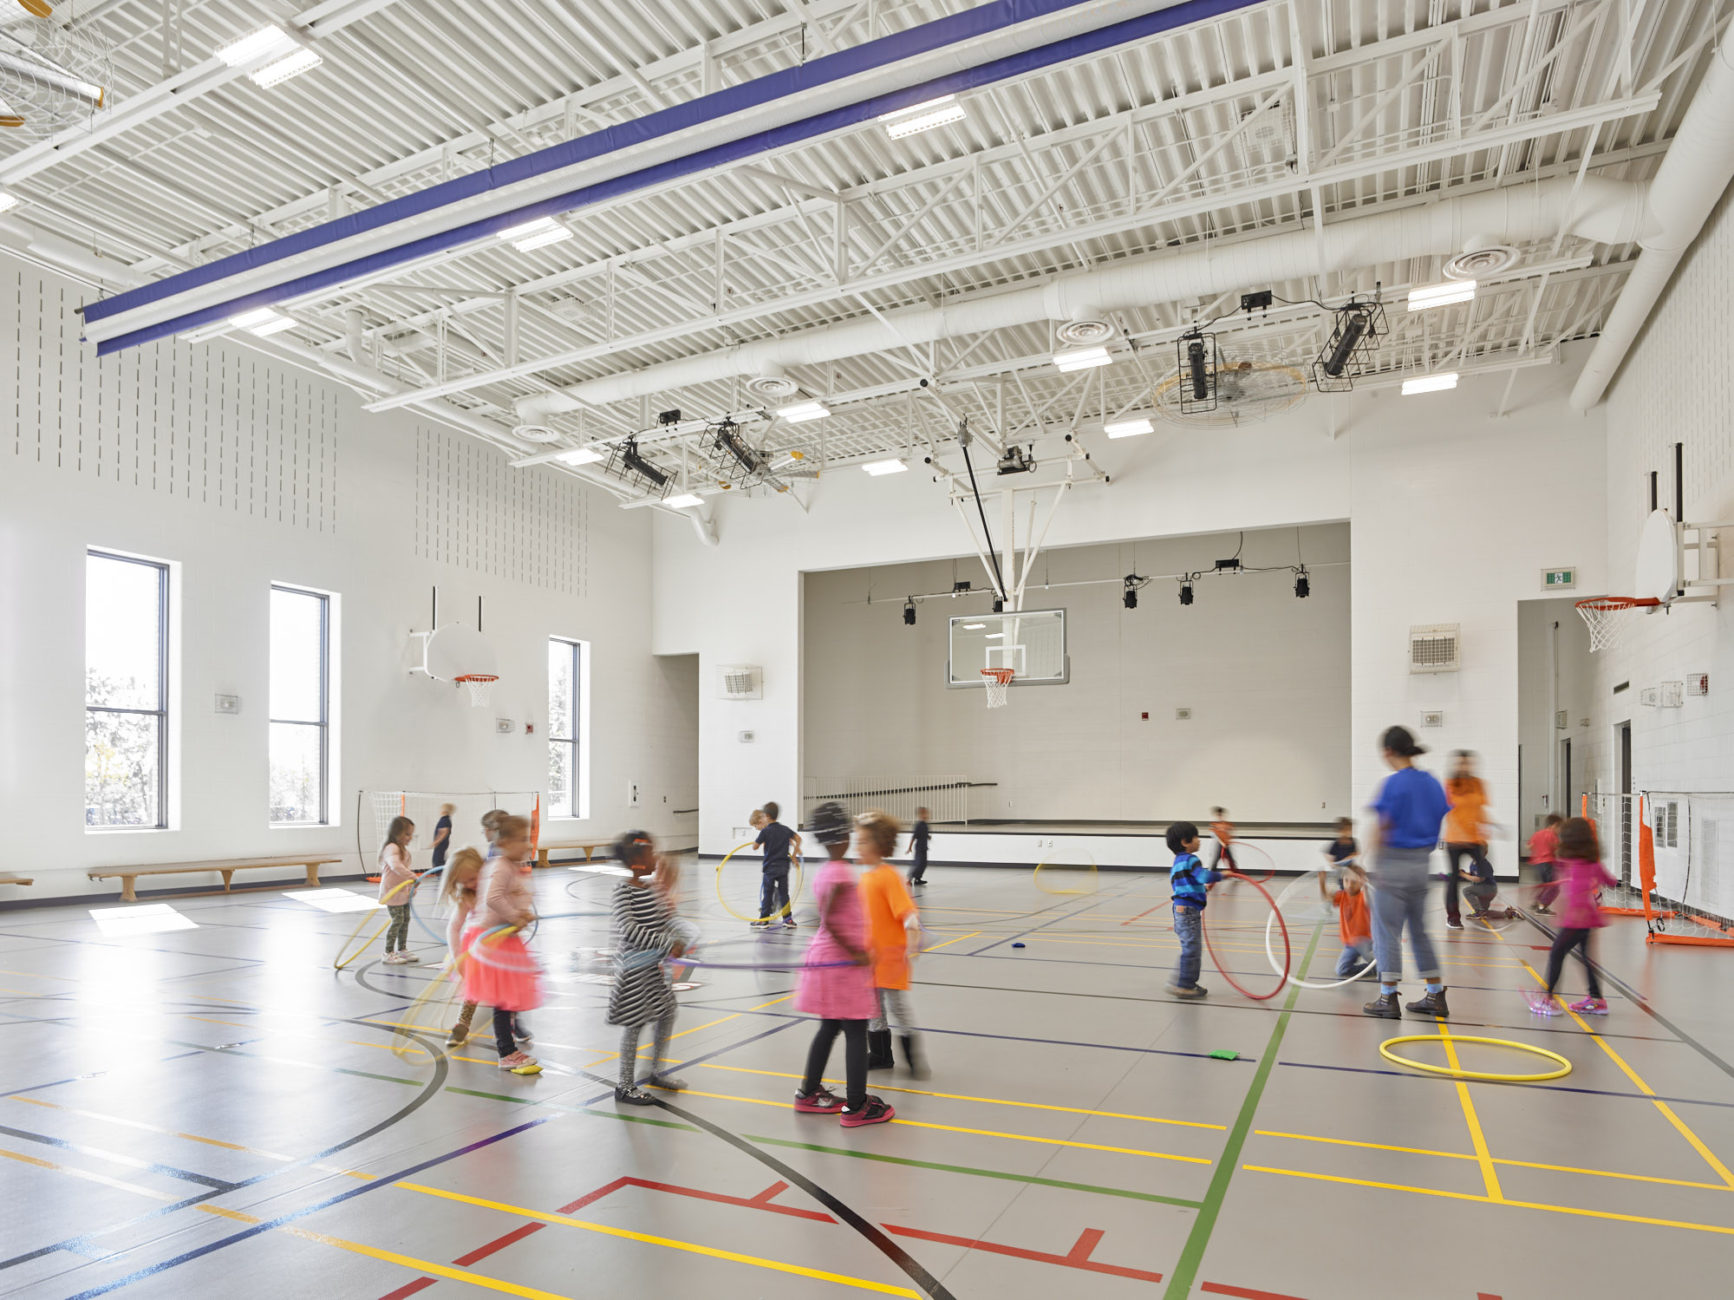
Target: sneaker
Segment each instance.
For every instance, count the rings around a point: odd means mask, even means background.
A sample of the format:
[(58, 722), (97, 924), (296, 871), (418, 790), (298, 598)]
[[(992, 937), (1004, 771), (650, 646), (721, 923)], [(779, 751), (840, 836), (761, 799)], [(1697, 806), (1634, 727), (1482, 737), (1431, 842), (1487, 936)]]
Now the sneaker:
[(770, 927), (771, 923), (769, 920), (754, 920), (749, 922), (749, 927), (762, 930)]
[(1461, 919), (1457, 918), (1448, 918), (1446, 924), (1448, 929), (1461, 930), (1464, 928)]
[(512, 1023), (513, 1036), (518, 1042), (527, 1044), (533, 1041), (533, 1033), (530, 1028), (522, 1023), (514, 1017)]
[(1174, 998), (1192, 1000), (1207, 997), (1208, 990), (1201, 985), (1185, 986), (1170, 985), (1167, 990)]
[(788, 929), (793, 929), (798, 927), (798, 923), (792, 916), (783, 920), (783, 926)]
[(469, 1034), (469, 1025), (461, 1023), (452, 1028), (446, 1041), (447, 1047), (458, 1047), (466, 1044)]
[(652, 1106), (657, 1104), (656, 1099), (641, 1087), (636, 1085), (630, 1088), (624, 1088), (616, 1087), (614, 1096), (617, 1103), (635, 1106)]
[(516, 1051), (500, 1059), (499, 1068), (516, 1074), (525, 1075), (535, 1074), (541, 1072), (541, 1066), (534, 1058), (521, 1051)]
[(419, 957), (406, 951), (400, 951), (399, 956), (401, 960), (404, 964), (414, 964), (419, 963)]
[(386, 954), (383, 960), (383, 964), (404, 964), (405, 958), (404, 954), (397, 952), (392, 952)]
[(1539, 905), (1533, 909), (1537, 915), (1553, 915), (1553, 908), (1543, 905)]
[(1364, 1014), (1380, 1018), (1400, 1019), (1402, 1014), (1398, 996), (1393, 992), (1383, 994), (1363, 1006)]
[(687, 1090), (688, 1084), (684, 1079), (673, 1075), (657, 1073), (650, 1076), (648, 1081), (649, 1085), (662, 1090), (677, 1092)]
[(846, 1107), (839, 1112), (840, 1124), (844, 1127), (856, 1127), (887, 1122), (894, 1118), (895, 1110), (876, 1095), (867, 1095), (864, 1100), (862, 1106), (852, 1111)]
[(843, 1107), (843, 1100), (822, 1086), (809, 1093), (796, 1092), (794, 1108), (799, 1113), (828, 1114), (839, 1112)]
[(1587, 997), (1570, 1005), (1570, 1010), (1577, 1013), (1583, 1014), (1604, 1015), (1608, 1014), (1608, 1004), (1604, 999), (1593, 997)]
[(1552, 996), (1544, 993), (1532, 991), (1526, 994), (1526, 999), (1530, 1011), (1534, 1014), (1552, 1017), (1560, 1014), (1557, 1004)]
[(1429, 992), (1419, 1000), (1406, 1004), (1406, 1010), (1412, 1014), (1433, 1016), (1443, 1021), (1450, 1018), (1445, 993), (1446, 989), (1442, 986), (1437, 989)]

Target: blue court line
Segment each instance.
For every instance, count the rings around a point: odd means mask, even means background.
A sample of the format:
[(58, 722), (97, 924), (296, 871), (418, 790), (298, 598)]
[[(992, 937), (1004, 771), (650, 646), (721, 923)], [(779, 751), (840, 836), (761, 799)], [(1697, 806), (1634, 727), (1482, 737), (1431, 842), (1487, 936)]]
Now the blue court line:
[[(1079, 910), (1054, 917), (1048, 921), (1015, 934), (1005, 936), (971, 952), (954, 955), (977, 956), (1005, 943), (1016, 941), (1064, 920), (1074, 919), (1092, 910), (1103, 902), (1120, 900), (1133, 891), (1130, 887), (1105, 896), (1099, 893), (1092, 896)], [(1052, 909), (1071, 905), (1069, 900), (1051, 905)], [(1040, 909), (1032, 915), (1039, 915), (1047, 909)]]
[[(140, 1161), (134, 1166), (130, 1160), (121, 1162), (159, 1175), (197, 1184), (222, 1192), (232, 1191), (239, 1185), (235, 1182), (205, 1175), (152, 1161)], [(35, 1142), (101, 1160), (111, 1158), (109, 1153), (68, 1140), (0, 1124), (0, 1133), (14, 1138)]]
[[(1551, 1092), (1568, 1092), (1588, 1095), (1664, 1102), (1734, 1109), (1734, 1102), (1655, 1095), (1641, 1093), (1598, 1089), (1548, 1083), (1540, 1084), (1506, 1085), (1538, 1088)], [(1280, 1065), (1299, 1068), (1382, 1075), (1422, 1082), (1448, 1082), (1451, 1080), (1414, 1073), (1371, 1067), (1357, 1067), (1293, 1061), (1279, 1061)], [(1497, 1079), (1485, 1082), (1498, 1083)]]

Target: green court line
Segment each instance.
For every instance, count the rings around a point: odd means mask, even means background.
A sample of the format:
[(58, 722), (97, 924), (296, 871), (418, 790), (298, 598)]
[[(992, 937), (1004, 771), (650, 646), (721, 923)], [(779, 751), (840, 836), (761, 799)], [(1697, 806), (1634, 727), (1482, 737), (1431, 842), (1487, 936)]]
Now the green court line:
[[(1301, 987), (1295, 984), (1286, 1000), (1268, 1041), (1260, 1056), (1256, 1071), (1238, 1116), (1231, 1130), (1196, 1219), (1164, 1292), (1164, 1300), (1181, 1300), (1189, 1294), (1215, 1225), (1277, 1055)], [(1324, 923), (1318, 922), (1300, 968), (1307, 969), (1317, 947)]]
[(944, 1164), (850, 1149), (835, 1148), (815, 1144), (744, 1134), (740, 1134), (747, 1140), (755, 1143), (843, 1156), (923, 1169), (1005, 1180), (1068, 1190), (1128, 1198), (1197, 1210), (1201, 1203), (1197, 1201), (1148, 1193), (990, 1170)]
[(693, 1132), (699, 1132), (695, 1127), (679, 1122), (655, 1119), (642, 1115), (625, 1114), (585, 1107), (571, 1106), (556, 1102), (534, 1098), (506, 1095), (448, 1085), (444, 1091), (479, 1098), (549, 1108), (570, 1113)]

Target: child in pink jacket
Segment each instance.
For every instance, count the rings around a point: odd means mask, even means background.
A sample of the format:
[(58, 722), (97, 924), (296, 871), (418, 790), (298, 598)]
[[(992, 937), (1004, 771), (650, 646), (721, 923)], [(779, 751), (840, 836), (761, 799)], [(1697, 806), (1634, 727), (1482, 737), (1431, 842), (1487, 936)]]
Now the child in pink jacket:
[(1561, 825), (1553, 881), (1560, 888), (1558, 911), (1561, 925), (1550, 951), (1545, 994), (1532, 993), (1529, 998), (1531, 1010), (1544, 1016), (1558, 1015), (1559, 1009), (1553, 995), (1568, 952), (1577, 947), (1587, 973), (1589, 996), (1571, 1005), (1571, 1010), (1583, 1014), (1607, 1015), (1608, 1005), (1603, 998), (1589, 943), (1594, 930), (1606, 924), (1597, 896), (1601, 888), (1619, 884), (1603, 865), (1594, 829), (1584, 818), (1570, 818)]

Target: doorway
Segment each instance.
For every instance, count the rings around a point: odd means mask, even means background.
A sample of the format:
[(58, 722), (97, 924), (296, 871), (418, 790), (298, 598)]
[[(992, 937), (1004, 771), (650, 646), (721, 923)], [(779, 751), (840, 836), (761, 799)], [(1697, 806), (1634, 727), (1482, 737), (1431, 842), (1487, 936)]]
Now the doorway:
[(1633, 800), (1629, 797), (1632, 792), (1632, 740), (1630, 719), (1616, 725), (1617, 769), (1618, 773), (1617, 792), (1620, 796), (1619, 805), (1619, 875), (1622, 882), (1629, 886), (1631, 882), (1631, 847), (1633, 840)]

